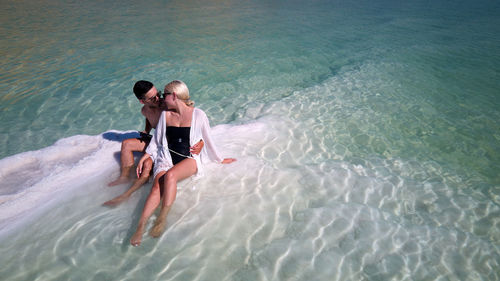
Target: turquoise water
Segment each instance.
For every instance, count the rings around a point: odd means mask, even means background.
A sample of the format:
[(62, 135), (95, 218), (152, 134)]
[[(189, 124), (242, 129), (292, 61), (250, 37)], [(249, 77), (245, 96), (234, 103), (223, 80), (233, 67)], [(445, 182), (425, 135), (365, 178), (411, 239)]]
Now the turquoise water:
[[(2, 1), (0, 36), (2, 64), (0, 72), (0, 232), (1, 239), (0, 276), (8, 280), (500, 280), (500, 96), (500, 3), (493, 1), (409, 1), (313, 1), (307, 4), (297, 1), (160, 1), (105, 3), (98, 1)], [(182, 182), (164, 235), (156, 240), (145, 235), (141, 248), (127, 246), (151, 183), (114, 210), (100, 204), (126, 190), (127, 185), (109, 188), (105, 185), (118, 175), (119, 140), (144, 127), (139, 105), (131, 90), (135, 80), (148, 79), (160, 88), (173, 79), (185, 80), (197, 105), (209, 115), (215, 138), (224, 154), (239, 160), (228, 166), (209, 165), (205, 178)]]

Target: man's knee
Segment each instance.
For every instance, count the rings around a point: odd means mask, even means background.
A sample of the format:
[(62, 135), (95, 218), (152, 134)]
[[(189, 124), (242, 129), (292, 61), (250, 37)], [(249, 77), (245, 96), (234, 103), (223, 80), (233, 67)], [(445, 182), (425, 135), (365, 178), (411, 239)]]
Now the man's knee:
[(143, 162), (143, 166), (142, 170), (141, 177), (149, 177), (150, 174), (152, 170), (153, 166), (153, 162), (150, 157)]
[(153, 162), (151, 158), (147, 158), (144, 162), (144, 167), (143, 165), (144, 169), (151, 170), (153, 165)]
[(121, 146), (122, 150), (131, 151), (132, 151), (135, 146), (137, 142), (137, 139), (133, 138), (129, 139), (126, 139), (123, 141)]

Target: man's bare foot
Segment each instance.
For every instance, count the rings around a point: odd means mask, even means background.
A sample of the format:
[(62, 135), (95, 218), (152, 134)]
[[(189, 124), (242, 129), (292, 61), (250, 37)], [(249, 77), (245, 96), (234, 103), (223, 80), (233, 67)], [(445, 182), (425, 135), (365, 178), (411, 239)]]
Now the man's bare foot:
[(128, 199), (128, 196), (125, 194), (123, 194), (121, 195), (103, 203), (104, 206), (112, 207), (116, 206), (120, 204), (127, 199)]
[(130, 241), (131, 245), (135, 247), (140, 245), (142, 240), (143, 228), (144, 227), (138, 226), (137, 230), (136, 231), (133, 236), (132, 236)]
[(151, 236), (156, 238), (160, 236), (163, 232), (166, 226), (166, 218), (159, 216), (156, 220), (153, 227), (152, 228), (149, 233), (150, 235)]
[(131, 180), (127, 177), (124, 177), (120, 176), (119, 178), (114, 181), (113, 181), (109, 183), (108, 184), (109, 187), (118, 185), (126, 183), (127, 183)]

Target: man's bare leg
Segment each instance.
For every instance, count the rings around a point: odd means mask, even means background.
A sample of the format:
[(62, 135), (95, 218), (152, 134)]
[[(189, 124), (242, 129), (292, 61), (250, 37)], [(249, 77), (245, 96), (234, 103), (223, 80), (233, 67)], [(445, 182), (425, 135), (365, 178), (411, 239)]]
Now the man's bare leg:
[(150, 193), (146, 201), (144, 208), (137, 226), (136, 232), (132, 236), (130, 241), (131, 245), (135, 246), (139, 246), (142, 240), (142, 236), (146, 225), (148, 220), (158, 206), (160, 202), (161, 198), (160, 185), (160, 178), (166, 173), (160, 173), (155, 179), (155, 181), (153, 185)]
[(143, 170), (139, 178), (135, 180), (130, 188), (122, 194), (104, 203), (102, 204), (110, 207), (115, 206), (121, 203), (127, 199), (137, 190), (148, 181), (153, 164), (151, 157), (144, 162)]
[(186, 178), (196, 173), (197, 169), (195, 159), (187, 158), (176, 164), (174, 167), (173, 167), (166, 173), (162, 187), (164, 192), (163, 196), (163, 200), (162, 207), (160, 213), (155, 222), (154, 225), (149, 234), (153, 237), (159, 237), (163, 232), (166, 226), (166, 218), (176, 197), (177, 186), (177, 182)]
[(130, 180), (130, 174), (134, 167), (134, 159), (133, 152), (138, 151), (144, 151), (147, 145), (144, 141), (136, 138), (130, 138), (132, 139), (127, 139), (122, 142), (120, 159), (121, 165), (121, 172), (120, 176), (116, 180), (109, 183), (108, 186), (113, 186), (129, 182)]

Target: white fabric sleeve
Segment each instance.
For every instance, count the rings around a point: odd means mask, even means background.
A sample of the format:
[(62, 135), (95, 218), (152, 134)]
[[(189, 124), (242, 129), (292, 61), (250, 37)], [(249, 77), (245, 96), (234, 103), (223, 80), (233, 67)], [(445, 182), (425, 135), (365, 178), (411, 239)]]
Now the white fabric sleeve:
[(203, 150), (205, 152), (203, 156), (207, 157), (209, 159), (203, 159), (204, 157), (201, 158), (202, 162), (206, 162), (211, 161), (220, 163), (224, 160), (220, 155), (214, 142), (211, 135), (211, 129), (209, 124), (209, 120), (204, 112), (200, 110), (203, 113), (199, 115), (200, 119), (198, 124), (201, 125), (201, 133), (204, 144)]
[(164, 112), (165, 114), (164, 110), (161, 114), (161, 115), (152, 138), (145, 152), (150, 155), (152, 160), (153, 160), (153, 164), (156, 161), (158, 153), (158, 147), (160, 146), (160, 142), (162, 139), (162, 128), (164, 127), (165, 123), (165, 119)]

